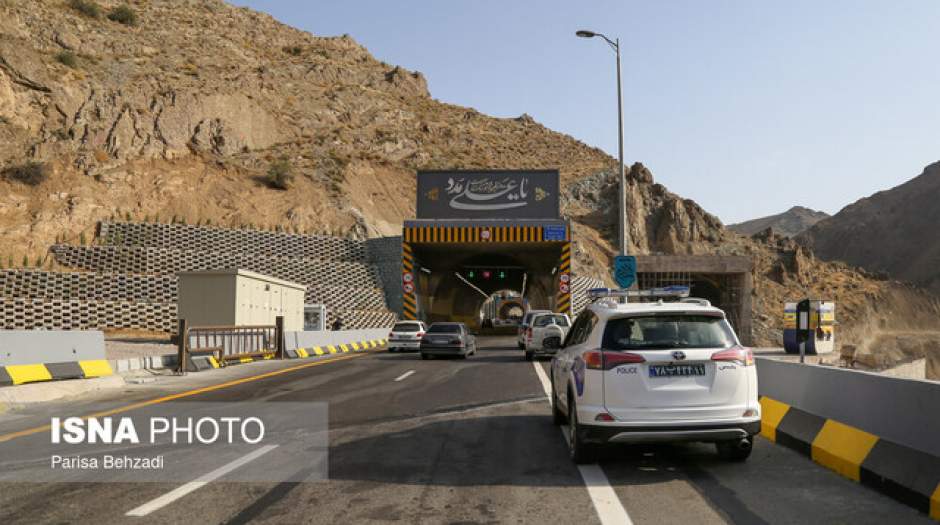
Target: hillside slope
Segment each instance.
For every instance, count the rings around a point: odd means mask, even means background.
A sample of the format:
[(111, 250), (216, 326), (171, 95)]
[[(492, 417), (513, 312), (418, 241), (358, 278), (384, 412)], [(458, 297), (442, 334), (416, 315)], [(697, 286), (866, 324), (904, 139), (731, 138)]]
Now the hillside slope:
[[(558, 168), (562, 176), (564, 212), (574, 221), (577, 272), (607, 278), (616, 235), (616, 161), (601, 151), (542, 126), (526, 115), (505, 120), (432, 99), (422, 74), (378, 61), (350, 37), (321, 38), (279, 23), (269, 16), (216, 1), (153, 0), (133, 3), (137, 24), (128, 26), (102, 17), (88, 17), (61, 1), (6, 0), (0, 3), (0, 260), (3, 266), (43, 263), (47, 248), (58, 239), (76, 244), (90, 238), (96, 221), (112, 218), (258, 227), (363, 238), (399, 234), (402, 219), (414, 216), (415, 169), (490, 168)], [(716, 217), (654, 182), (651, 172), (637, 163), (630, 171), (627, 199), (632, 253), (699, 254), (717, 253), (751, 255), (755, 262), (755, 334), (760, 344), (779, 344), (781, 302), (808, 294), (840, 300), (843, 324), (866, 323), (871, 309), (918, 293), (886, 282), (875, 281), (842, 265), (821, 263), (797, 246), (777, 238), (748, 239), (727, 231)], [(271, 188), (265, 174), (276, 165), (293, 173), (286, 190)], [(100, 2), (105, 10), (117, 3)]]
[(788, 237), (794, 237), (821, 220), (830, 217), (827, 213), (800, 206), (795, 206), (782, 213), (750, 220), (739, 223), (728, 225), (729, 229), (738, 233), (749, 236), (770, 228), (776, 233)]
[(922, 174), (899, 186), (880, 192), (851, 204), (829, 219), (820, 222), (799, 236), (797, 240), (815, 251), (819, 257), (828, 260), (838, 260), (876, 272), (883, 272), (896, 279), (910, 281), (940, 293), (940, 196), (940, 161), (926, 167)]

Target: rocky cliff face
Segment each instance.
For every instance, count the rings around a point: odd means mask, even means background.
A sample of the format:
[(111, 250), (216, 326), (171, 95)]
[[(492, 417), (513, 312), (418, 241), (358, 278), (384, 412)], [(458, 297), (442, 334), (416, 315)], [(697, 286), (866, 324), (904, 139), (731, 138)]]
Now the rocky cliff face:
[[(559, 168), (564, 189), (564, 205), (578, 240), (576, 259), (579, 271), (607, 278), (616, 235), (616, 162), (603, 152), (541, 126), (527, 115), (503, 120), (432, 99), (422, 74), (380, 62), (349, 37), (321, 38), (278, 23), (269, 16), (216, 1), (153, 0), (131, 4), (137, 14), (136, 26), (84, 15), (65, 2), (0, 1), (0, 259), (2, 265), (43, 263), (47, 247), (58, 239), (78, 244), (90, 235), (96, 221), (109, 218), (169, 220), (367, 237), (400, 233), (401, 220), (414, 215), (415, 169), (488, 168)], [(721, 253), (754, 256), (758, 339), (763, 344), (777, 343), (781, 301), (813, 291), (861, 307), (892, 287), (841, 266), (821, 263), (798, 247), (775, 238), (748, 239), (726, 231), (718, 219), (655, 182), (649, 170), (637, 164), (630, 171), (627, 199), (630, 240), (636, 253), (694, 254)], [(266, 174), (276, 164), (287, 169), (286, 190), (272, 188)], [(104, 10), (117, 4), (101, 1)]]
[(827, 213), (800, 206), (794, 206), (785, 212), (778, 214), (729, 225), (729, 229), (741, 234), (750, 236), (771, 228), (775, 233), (788, 237), (793, 237), (801, 233), (818, 222), (829, 217)]
[(940, 293), (940, 194), (940, 161), (926, 167), (921, 175), (895, 188), (880, 192), (851, 204), (829, 219), (822, 221), (799, 236), (798, 240), (825, 260), (839, 260), (877, 272), (882, 272), (894, 278), (916, 283)]

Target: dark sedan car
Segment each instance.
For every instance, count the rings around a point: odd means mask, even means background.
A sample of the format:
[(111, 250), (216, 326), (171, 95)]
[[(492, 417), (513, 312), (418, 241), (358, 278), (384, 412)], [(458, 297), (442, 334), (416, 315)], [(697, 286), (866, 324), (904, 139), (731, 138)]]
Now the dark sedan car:
[(438, 322), (430, 325), (421, 340), (420, 351), (422, 359), (427, 359), (432, 356), (438, 355), (445, 356), (456, 356), (464, 358), (475, 353), (475, 337), (468, 332), (465, 323), (447, 322)]

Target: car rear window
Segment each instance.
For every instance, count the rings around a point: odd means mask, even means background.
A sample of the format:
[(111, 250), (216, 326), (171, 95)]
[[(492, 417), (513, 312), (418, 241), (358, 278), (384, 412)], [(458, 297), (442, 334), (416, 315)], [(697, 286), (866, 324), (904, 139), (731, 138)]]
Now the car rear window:
[(392, 331), (397, 332), (416, 332), (420, 331), (420, 325), (417, 323), (398, 323), (394, 325), (394, 326)]
[(456, 324), (433, 324), (428, 328), (428, 333), (461, 333), (460, 325)]
[(603, 348), (613, 350), (632, 350), (682, 348), (727, 348), (736, 345), (736, 339), (730, 326), (724, 318), (720, 317), (696, 315), (658, 315), (618, 318), (609, 320), (606, 325), (603, 338)]
[(535, 318), (534, 325), (536, 327), (542, 327), (547, 326), (551, 324), (555, 324), (562, 327), (568, 327), (569, 325), (568, 319), (563, 315), (542, 315)]
[(528, 325), (532, 323), (533, 318), (538, 315), (540, 315), (547, 312), (529, 312), (524, 316), (523, 320), (523, 324), (524, 324)]

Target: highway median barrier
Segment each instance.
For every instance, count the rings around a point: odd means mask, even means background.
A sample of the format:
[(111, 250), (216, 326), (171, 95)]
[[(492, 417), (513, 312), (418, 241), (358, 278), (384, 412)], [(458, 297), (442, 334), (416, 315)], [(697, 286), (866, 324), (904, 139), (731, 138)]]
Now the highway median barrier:
[(38, 382), (71, 379), (78, 379), (111, 376), (114, 372), (107, 360), (91, 360), (89, 361), (78, 361), (14, 365), (0, 367), (0, 386), (7, 386)]
[(114, 370), (106, 359), (103, 333), (98, 331), (53, 330), (0, 330), (0, 386), (7, 386), (50, 381), (104, 377), (114, 374)]
[(768, 440), (795, 450), (823, 466), (847, 478), (872, 488), (940, 520), (940, 424), (937, 412), (940, 401), (940, 383), (887, 377), (856, 371), (760, 359), (757, 364), (762, 412), (761, 435)]

